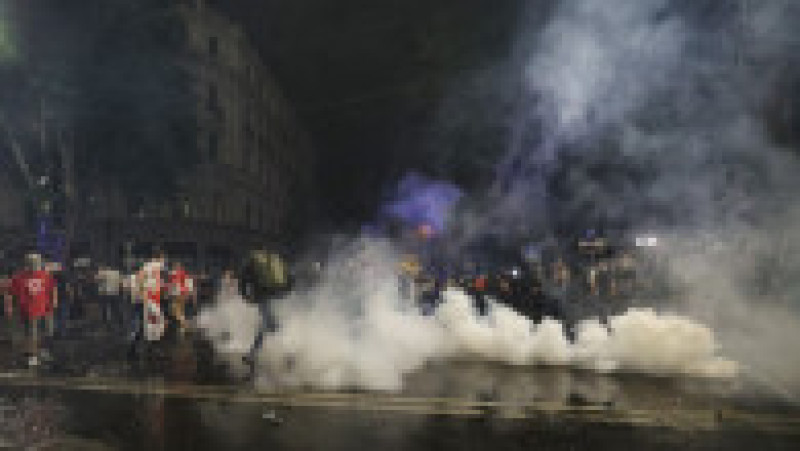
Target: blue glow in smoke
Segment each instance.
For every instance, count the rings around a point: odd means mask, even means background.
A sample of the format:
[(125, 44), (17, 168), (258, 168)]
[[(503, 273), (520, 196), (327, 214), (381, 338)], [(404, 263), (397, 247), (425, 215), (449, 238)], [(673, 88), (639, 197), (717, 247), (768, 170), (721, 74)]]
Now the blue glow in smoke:
[(429, 226), (437, 233), (443, 231), (447, 223), (450, 214), (457, 203), (463, 196), (462, 191), (452, 184), (444, 181), (431, 180), (417, 173), (409, 173), (399, 183), (395, 199), (384, 208), (384, 215), (402, 222), (410, 227)]

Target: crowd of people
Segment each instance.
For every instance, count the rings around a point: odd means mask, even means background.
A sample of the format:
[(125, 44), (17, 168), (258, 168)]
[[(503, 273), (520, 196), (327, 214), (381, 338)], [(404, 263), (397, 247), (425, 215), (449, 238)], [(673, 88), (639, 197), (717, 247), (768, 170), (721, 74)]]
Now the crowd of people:
[(170, 326), (178, 333), (184, 333), (191, 327), (190, 318), (196, 311), (200, 298), (211, 296), (213, 280), (204, 274), (192, 274), (178, 261), (168, 264), (164, 253), (158, 253), (151, 259), (127, 274), (112, 265), (76, 265), (67, 269), (56, 263), (46, 262), (39, 253), (28, 253), (21, 264), (0, 278), (0, 293), (4, 300), (3, 316), (7, 335), (15, 345), (15, 351), (22, 355), (30, 367), (52, 359), (51, 349), (56, 339), (73, 337), (97, 326), (120, 337), (124, 337), (133, 345), (149, 340), (159, 340)]
[(447, 287), (457, 287), (472, 295), (476, 311), (481, 315), (487, 315), (489, 299), (508, 305), (536, 321), (549, 317), (571, 322), (591, 316), (598, 316), (602, 319), (623, 309), (642, 298), (655, 299), (655, 273), (642, 257), (630, 250), (602, 256), (583, 256), (565, 253), (552, 255), (547, 259), (519, 263), (515, 265), (497, 265), (493, 268), (462, 271), (445, 270), (433, 267), (422, 268), (417, 264), (403, 263), (400, 284), (401, 293), (404, 297), (417, 299), (424, 313), (433, 312), (441, 298), (441, 291)]
[[(262, 326), (253, 349), (257, 348), (263, 336), (277, 327), (268, 301), (282, 295), (291, 286), (289, 270), (279, 255), (263, 252), (253, 252), (237, 270), (219, 270), (214, 277), (207, 273), (190, 271), (180, 260), (169, 260), (159, 251), (128, 272), (111, 265), (73, 265), (69, 268), (45, 261), (37, 252), (26, 255), (21, 265), (0, 278), (0, 294), (4, 299), (3, 314), (8, 335), (15, 337), (16, 349), (30, 367), (52, 359), (51, 348), (57, 337), (77, 337), (89, 330), (100, 329), (126, 339), (134, 352), (172, 332), (180, 336), (192, 330), (192, 319), (201, 305), (211, 301), (219, 291), (229, 291), (255, 302), (261, 309)], [(416, 302), (423, 314), (432, 314), (441, 300), (441, 292), (447, 287), (458, 287), (472, 295), (478, 315), (487, 315), (491, 299), (510, 306), (536, 321), (548, 316), (569, 322), (590, 316), (604, 317), (624, 307), (646, 287), (642, 264), (633, 253), (628, 251), (602, 257), (578, 258), (564, 254), (512, 266), (497, 265), (493, 270), (455, 272), (421, 268), (417, 262), (404, 262), (399, 270), (399, 288), (401, 296)]]
[(22, 357), (27, 366), (36, 367), (53, 360), (53, 347), (69, 339), (85, 337), (92, 334), (124, 341), (132, 357), (149, 354), (150, 343), (162, 341), (165, 336), (185, 336), (194, 329), (194, 318), (202, 305), (212, 302), (220, 294), (241, 296), (259, 305), (263, 325), (253, 346), (256, 350), (263, 335), (276, 327), (268, 301), (284, 293), (289, 288), (289, 274), (282, 257), (275, 253), (253, 250), (235, 269), (221, 266), (212, 271), (193, 271), (179, 259), (168, 259), (164, 252), (158, 250), (126, 272), (118, 266), (102, 263), (93, 267), (87, 259), (75, 259), (67, 267), (45, 260), (41, 254), (34, 252), (27, 254), (19, 263), (5, 266), (0, 274), (0, 295), (4, 302), (2, 331), (12, 344), (12, 355)]

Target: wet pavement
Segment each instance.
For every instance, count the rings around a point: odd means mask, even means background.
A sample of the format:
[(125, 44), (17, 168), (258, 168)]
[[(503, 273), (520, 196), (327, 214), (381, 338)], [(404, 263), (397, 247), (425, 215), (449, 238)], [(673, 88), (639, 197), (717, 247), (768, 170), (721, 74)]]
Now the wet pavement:
[(745, 377), (733, 381), (680, 378), (649, 377), (633, 374), (609, 375), (555, 368), (516, 368), (471, 362), (439, 362), (407, 377), (404, 391), (395, 394), (355, 391), (331, 392), (257, 390), (252, 383), (234, 378), (213, 357), (207, 346), (193, 337), (174, 338), (146, 356), (130, 359), (125, 341), (98, 330), (79, 339), (63, 340), (54, 347), (55, 363), (31, 372), (14, 360), (9, 341), (0, 342), (0, 416), (0, 448), (197, 450), (302, 449), (645, 449), (800, 449), (800, 406)]

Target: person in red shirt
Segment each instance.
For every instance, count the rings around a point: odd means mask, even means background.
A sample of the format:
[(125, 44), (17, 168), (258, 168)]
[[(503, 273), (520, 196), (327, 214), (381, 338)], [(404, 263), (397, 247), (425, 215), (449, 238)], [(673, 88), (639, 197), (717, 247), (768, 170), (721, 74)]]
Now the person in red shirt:
[[(44, 270), (41, 256), (37, 254), (28, 254), (26, 258), (26, 268), (18, 272), (12, 277), (10, 291), (14, 299), (25, 327), (27, 342), (27, 351), (29, 355), (28, 363), (32, 366), (38, 365), (39, 356), (45, 357), (50, 355), (45, 351), (40, 353), (40, 336), (43, 331), (48, 338), (53, 334), (53, 312), (57, 304), (57, 291), (55, 279), (48, 271)], [(8, 305), (9, 309), (14, 308)]]
[(487, 277), (483, 275), (480, 275), (475, 278), (474, 283), (474, 289), (478, 292), (485, 292), (487, 288)]
[(173, 269), (169, 274), (169, 278), (168, 282), (171, 299), (172, 313), (178, 324), (181, 331), (185, 331), (186, 325), (185, 307), (187, 301), (191, 300), (194, 291), (193, 286), (193, 280), (186, 271), (181, 263), (176, 262)]
[(481, 274), (474, 279), (473, 286), (475, 301), (475, 307), (479, 315), (486, 316), (488, 311), (488, 303), (486, 299), (486, 293), (488, 286), (488, 276)]

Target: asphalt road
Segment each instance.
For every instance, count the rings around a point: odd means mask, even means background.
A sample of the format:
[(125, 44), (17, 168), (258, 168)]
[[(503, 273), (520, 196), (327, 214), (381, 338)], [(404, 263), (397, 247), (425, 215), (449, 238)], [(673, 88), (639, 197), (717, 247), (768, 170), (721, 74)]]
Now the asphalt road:
[(404, 390), (399, 393), (286, 391), (259, 391), (250, 383), (230, 378), (224, 368), (217, 366), (203, 343), (190, 337), (165, 344), (150, 363), (128, 360), (125, 344), (100, 331), (79, 340), (62, 341), (56, 348), (56, 363), (31, 372), (16, 363), (8, 341), (0, 344), (0, 416), (0, 447), (12, 448), (193, 450), (304, 449), (674, 449), (797, 449), (800, 442), (800, 406), (745, 376), (733, 381), (598, 374), (554, 368), (514, 368), (471, 362), (438, 362), (407, 378)]

